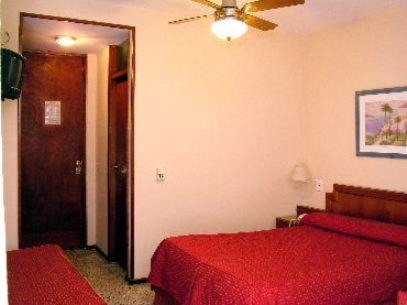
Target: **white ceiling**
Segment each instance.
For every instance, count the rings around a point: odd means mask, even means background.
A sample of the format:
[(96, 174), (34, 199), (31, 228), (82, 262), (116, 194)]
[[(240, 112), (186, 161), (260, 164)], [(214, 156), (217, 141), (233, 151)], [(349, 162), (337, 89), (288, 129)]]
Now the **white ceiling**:
[[(110, 27), (76, 23), (63, 21), (50, 20), (28, 17), (24, 17), (23, 30), (23, 37), (22, 42), (24, 50), (34, 50), (60, 52), (84, 54), (95, 53), (99, 51), (104, 47), (110, 45), (117, 45), (126, 40), (129, 36), (129, 31), (125, 29), (114, 28)], [(75, 45), (70, 47), (63, 47), (56, 44), (55, 37), (60, 35), (74, 36), (77, 39)]]
[[(386, 10), (403, 5), (407, 5), (407, 0), (306, 0), (306, 4), (263, 12), (256, 13), (256, 15), (277, 23), (279, 24), (278, 31), (288, 32), (307, 33), (316, 31), (333, 26), (333, 25), (349, 23), (380, 11)], [(168, 12), (173, 15), (175, 19), (208, 13), (213, 10), (189, 0), (98, 0), (101, 1), (130, 6), (150, 8)], [(240, 7), (247, 1), (241, 0), (237, 0)], [(222, 0), (211, 0), (220, 4)]]

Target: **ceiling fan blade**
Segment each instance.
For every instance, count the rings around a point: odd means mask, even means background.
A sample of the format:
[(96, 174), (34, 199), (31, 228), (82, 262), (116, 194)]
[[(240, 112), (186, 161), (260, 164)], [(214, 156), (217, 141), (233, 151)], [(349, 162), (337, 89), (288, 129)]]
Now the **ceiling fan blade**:
[(252, 15), (246, 15), (244, 20), (246, 24), (260, 30), (265, 31), (271, 30), (275, 29), (278, 25), (274, 23), (268, 21), (257, 17)]
[(215, 9), (220, 9), (221, 7), (221, 6), (217, 4), (207, 0), (191, 0), (193, 1), (203, 5), (211, 7)]
[(260, 1), (256, 1), (244, 4), (242, 11), (246, 13), (262, 11), (267, 10), (280, 8), (297, 5), (304, 4), (306, 0), (258, 0)]
[(201, 16), (197, 16), (186, 18), (180, 19), (178, 20), (170, 21), (169, 24), (180, 24), (184, 23), (198, 20), (210, 17), (212, 15), (199, 15)]

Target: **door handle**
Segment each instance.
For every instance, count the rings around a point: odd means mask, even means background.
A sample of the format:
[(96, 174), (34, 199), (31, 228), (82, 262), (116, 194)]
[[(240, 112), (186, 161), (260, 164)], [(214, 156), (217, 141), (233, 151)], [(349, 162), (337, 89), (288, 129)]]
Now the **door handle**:
[(75, 174), (77, 175), (81, 175), (82, 173), (83, 166), (83, 162), (82, 160), (78, 160), (76, 161)]
[(117, 172), (123, 175), (127, 174), (127, 167), (124, 165), (114, 165), (113, 167), (116, 171), (117, 169)]

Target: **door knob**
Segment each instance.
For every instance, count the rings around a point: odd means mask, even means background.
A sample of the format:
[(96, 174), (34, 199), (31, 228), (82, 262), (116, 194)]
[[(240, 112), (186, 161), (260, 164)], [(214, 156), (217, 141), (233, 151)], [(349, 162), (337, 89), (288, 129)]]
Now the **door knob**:
[(75, 171), (76, 175), (80, 175), (82, 174), (83, 162), (82, 160), (77, 160), (76, 163)]
[(124, 174), (123, 175), (127, 173), (127, 167), (124, 165), (114, 165), (113, 168), (117, 170), (120, 174)]

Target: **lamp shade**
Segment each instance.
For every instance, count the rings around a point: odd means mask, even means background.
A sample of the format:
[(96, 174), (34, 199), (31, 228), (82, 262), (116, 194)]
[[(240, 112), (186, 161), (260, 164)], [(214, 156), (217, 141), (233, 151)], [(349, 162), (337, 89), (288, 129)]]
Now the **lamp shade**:
[(291, 175), (291, 180), (295, 182), (298, 182), (305, 183), (309, 182), (311, 178), (306, 166), (305, 165), (305, 164), (300, 163), (302, 164), (298, 164), (295, 166)]
[(211, 29), (214, 34), (221, 39), (228, 40), (236, 39), (240, 37), (246, 33), (248, 29), (248, 26), (242, 21), (233, 17), (228, 17), (223, 19), (217, 20), (212, 24)]

